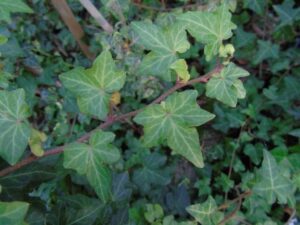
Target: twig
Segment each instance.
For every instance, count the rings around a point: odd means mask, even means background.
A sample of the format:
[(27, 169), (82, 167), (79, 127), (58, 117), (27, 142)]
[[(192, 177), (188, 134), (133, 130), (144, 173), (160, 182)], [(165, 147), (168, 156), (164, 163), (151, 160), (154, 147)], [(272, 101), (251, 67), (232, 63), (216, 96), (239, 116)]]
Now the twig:
[(69, 30), (70, 30), (77, 42), (79, 46), (87, 58), (91, 59), (92, 60), (94, 59), (94, 55), (89, 51), (89, 47), (82, 41), (84, 34), (83, 30), (80, 25), (75, 18), (74, 14), (73, 13), (67, 3), (66, 0), (51, 0), (52, 5), (53, 5), (60, 15), (62, 19), (67, 26)]
[[(233, 202), (237, 202), (237, 205), (234, 210), (224, 217), (224, 219), (219, 222), (218, 225), (222, 225), (227, 223), (226, 222), (232, 219), (240, 209), (242, 204), (242, 199), (247, 197), (251, 195), (253, 193), (250, 191), (245, 192), (242, 194), (240, 194), (238, 188), (236, 188), (236, 190), (238, 193), (238, 197), (230, 202), (230, 204), (235, 203)], [(223, 209), (228, 207), (230, 205), (227, 203), (226, 203), (218, 208), (219, 209)]]
[(104, 30), (109, 33), (113, 33), (113, 28), (110, 24), (102, 15), (90, 1), (91, 0), (79, 0), (80, 2), (83, 6), (96, 21), (103, 29)]
[[(152, 102), (150, 105), (153, 104), (159, 103), (162, 101), (171, 94), (176, 91), (184, 87), (189, 86), (196, 83), (206, 83), (214, 73), (219, 73), (223, 67), (222, 65), (217, 65), (215, 69), (214, 69), (210, 72), (204, 75), (189, 81), (185, 83), (178, 83)], [(0, 177), (4, 176), (17, 170), (31, 163), (44, 157), (61, 153), (67, 145), (68, 144), (61, 146), (59, 146), (45, 152), (45, 153), (42, 157), (38, 157), (31, 155), (18, 163), (12, 166), (6, 168), (0, 171)], [(83, 142), (87, 140), (91, 135), (91, 134), (100, 129), (104, 129), (110, 126), (116, 122), (122, 121), (134, 116), (144, 109), (144, 108), (138, 110), (132, 111), (128, 113), (117, 116), (116, 115), (112, 116), (111, 116), (103, 123), (100, 126), (93, 130), (85, 134), (76, 141), (78, 142)]]

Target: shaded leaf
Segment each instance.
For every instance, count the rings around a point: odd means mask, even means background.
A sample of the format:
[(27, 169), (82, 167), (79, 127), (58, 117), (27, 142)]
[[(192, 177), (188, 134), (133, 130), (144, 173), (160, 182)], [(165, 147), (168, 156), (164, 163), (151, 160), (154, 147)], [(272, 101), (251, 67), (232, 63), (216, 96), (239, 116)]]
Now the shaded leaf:
[(31, 13), (33, 12), (31, 8), (26, 4), (25, 4), (23, 0), (13, 0), (15, 1), (7, 0), (1, 0), (0, 3), (0, 20), (3, 20), (7, 22), (11, 22), (10, 14), (13, 13), (19, 12), (24, 13)]
[(29, 204), (25, 202), (21, 202), (15, 201), (13, 202), (0, 202), (0, 224), (11, 225), (23, 224), (25, 222), (23, 221), (28, 209), (29, 205)]

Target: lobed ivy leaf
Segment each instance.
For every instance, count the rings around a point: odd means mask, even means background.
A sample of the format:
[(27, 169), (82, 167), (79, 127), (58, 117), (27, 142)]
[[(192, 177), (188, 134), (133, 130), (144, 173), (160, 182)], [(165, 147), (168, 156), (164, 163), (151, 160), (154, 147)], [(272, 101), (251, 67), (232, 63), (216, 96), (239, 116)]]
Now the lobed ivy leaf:
[(279, 52), (279, 45), (275, 44), (273, 44), (269, 41), (266, 41), (258, 40), (258, 48), (259, 48), (255, 56), (255, 59), (253, 63), (256, 65), (262, 62), (263, 60), (270, 59), (278, 58)]
[(245, 98), (246, 92), (242, 83), (238, 78), (248, 76), (249, 74), (247, 71), (239, 67), (232, 63), (231, 63), (224, 67), (221, 72), (213, 75), (212, 77), (206, 85), (206, 94), (208, 97), (215, 98), (220, 101), (232, 107), (235, 107), (238, 99)]
[(273, 7), (275, 11), (278, 15), (280, 19), (281, 23), (279, 24), (277, 28), (288, 25), (293, 25), (293, 22), (300, 19), (300, 8), (294, 8), (295, 3), (294, 0), (286, 0), (280, 5), (274, 5)]
[(103, 202), (107, 202), (111, 196), (111, 181), (112, 183), (111, 173), (107, 165), (115, 162), (119, 160), (120, 156), (119, 150), (114, 146), (110, 144), (114, 139), (115, 135), (110, 132), (96, 131), (90, 138), (88, 144), (80, 143), (74, 143), (67, 146), (64, 152), (64, 167), (76, 170), (79, 174), (87, 176), (87, 179), (99, 197)]
[(25, 4), (23, 0), (12, 0), (14, 1), (8, 0), (1, 0), (0, 3), (0, 21), (3, 20), (7, 22), (11, 22), (10, 14), (13, 13), (19, 12), (24, 13), (33, 13), (32, 9), (26, 4)]
[(214, 12), (203, 12), (199, 11), (195, 12), (189, 12), (185, 13), (177, 18), (184, 23), (184, 25), (190, 34), (198, 41), (205, 44), (204, 52), (207, 60), (211, 60), (213, 56), (217, 55), (220, 47), (222, 45), (222, 41), (229, 39), (232, 35), (232, 30), (236, 28), (236, 25), (231, 22), (231, 14), (226, 4), (222, 4), (221, 6), (217, 8)]
[(159, 145), (167, 141), (167, 145), (173, 150), (175, 154), (179, 154), (183, 156), (197, 167), (204, 167), (199, 140), (199, 137), (195, 126), (199, 126), (214, 118), (214, 115), (200, 108), (196, 101), (198, 94), (196, 90), (189, 90), (179, 93), (177, 92), (168, 97), (164, 103), (152, 105), (148, 107), (134, 118), (134, 121), (144, 126), (144, 142), (146, 146), (150, 147)]
[(178, 58), (177, 53), (182, 53), (189, 49), (190, 45), (187, 39), (186, 33), (183, 27), (179, 24), (174, 24), (166, 29), (164, 30), (160, 27), (151, 23), (149, 20), (145, 22), (134, 22), (130, 24), (134, 32), (137, 36), (137, 42), (145, 48), (151, 52), (146, 55), (143, 60), (140, 66), (140, 73), (144, 75), (149, 75), (158, 76), (168, 81), (172, 80), (171, 76), (170, 69), (171, 64), (175, 62)]
[(271, 153), (265, 150), (263, 152), (264, 158), (260, 172), (261, 178), (260, 182), (255, 185), (253, 191), (265, 199), (269, 204), (273, 204), (278, 198), (279, 204), (283, 204), (287, 203), (290, 197), (294, 193), (292, 181), (288, 178), (282, 175), (280, 169)]
[(29, 207), (29, 204), (25, 202), (13, 201), (15, 202), (0, 202), (0, 224), (10, 225), (25, 224), (24, 219), (26, 214)]
[(109, 109), (109, 101), (113, 93), (120, 90), (123, 86), (125, 82), (126, 77), (124, 72), (118, 71), (113, 60), (110, 51), (104, 51), (96, 58), (94, 62), (92, 67), (88, 69), (78, 68), (72, 70), (59, 76), (64, 86), (68, 89), (77, 97), (77, 101), (79, 108), (82, 112), (96, 117), (102, 120), (106, 119)]
[(216, 203), (213, 197), (211, 196), (209, 196), (207, 200), (204, 203), (191, 205), (186, 208), (187, 212), (195, 218), (199, 223), (207, 225), (216, 225), (223, 219), (224, 215), (222, 212), (218, 211), (218, 208)]
[(251, 10), (259, 15), (263, 15), (265, 13), (265, 9), (267, 5), (267, 1), (263, 0), (245, 0), (244, 3), (244, 8), (248, 8), (251, 9)]
[(0, 154), (2, 158), (6, 160), (9, 164), (13, 165), (20, 159), (24, 152), (27, 146), (30, 136), (31, 132), (31, 128), (27, 120), (30, 114), (29, 112), (29, 108), (25, 101), (25, 93), (23, 89), (18, 89), (14, 91), (0, 91), (0, 126), (3, 131), (0, 134)]

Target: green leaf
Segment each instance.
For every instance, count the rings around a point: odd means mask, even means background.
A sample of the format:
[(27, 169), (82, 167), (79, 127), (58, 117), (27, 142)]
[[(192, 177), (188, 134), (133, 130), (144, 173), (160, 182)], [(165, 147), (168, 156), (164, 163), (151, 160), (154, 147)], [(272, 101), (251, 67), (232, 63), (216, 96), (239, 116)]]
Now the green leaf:
[(23, 89), (18, 89), (14, 91), (0, 91), (0, 126), (2, 130), (0, 134), (0, 154), (6, 161), (12, 165), (16, 163), (20, 159), (24, 152), (27, 146), (31, 132), (31, 128), (27, 120), (30, 114), (29, 109), (25, 101), (25, 93)]
[(1, 0), (0, 3), (0, 21), (3, 20), (7, 22), (11, 22), (10, 14), (13, 13), (17, 12), (26, 13), (33, 13), (32, 9), (26, 4), (22, 1), (24, 0), (12, 0), (14, 1), (8, 0)]
[(117, 70), (117, 69), (113, 60), (110, 52), (104, 51), (96, 58), (91, 68), (85, 70), (82, 68), (77, 68), (61, 75), (60, 78), (62, 81), (64, 86), (68, 89), (77, 97), (77, 101), (79, 108), (82, 112), (90, 115), (95, 116), (102, 120), (106, 119), (109, 109), (109, 101), (112, 94), (113, 93), (120, 90), (123, 86), (125, 82), (125, 73)]
[(213, 75), (209, 81), (206, 86), (206, 94), (208, 97), (215, 98), (220, 101), (232, 107), (235, 107), (237, 103), (237, 100), (245, 97), (246, 91), (242, 83), (238, 78), (248, 76), (249, 74), (248, 72), (232, 63), (223, 68), (221, 72)]
[(292, 181), (288, 178), (282, 175), (280, 169), (277, 164), (273, 156), (268, 151), (264, 150), (264, 158), (260, 172), (261, 178), (260, 182), (255, 185), (253, 190), (256, 193), (265, 199), (266, 199), (269, 204), (273, 204), (278, 198), (279, 204), (283, 204), (287, 203), (290, 196), (294, 194)]
[(270, 59), (278, 58), (279, 52), (279, 45), (275, 44), (273, 44), (269, 41), (265, 41), (259, 40), (258, 42), (258, 46), (259, 50), (257, 52), (255, 56), (255, 59), (253, 63), (256, 65), (262, 62), (263, 60)]
[(273, 7), (276, 12), (278, 15), (281, 21), (277, 28), (287, 25), (293, 25), (293, 22), (300, 19), (300, 8), (294, 8), (295, 3), (294, 2), (293, 0), (286, 0), (280, 5), (274, 5)]
[(0, 34), (0, 45), (2, 45), (6, 43), (8, 39), (6, 36)]
[(190, 78), (190, 75), (188, 71), (188, 66), (185, 60), (184, 59), (180, 59), (176, 61), (172, 64), (171, 64), (170, 68), (174, 70), (177, 74), (179, 78), (180, 77), (183, 81), (183, 82), (187, 82)]
[(166, 80), (171, 80), (170, 69), (171, 64), (175, 62), (178, 58), (176, 53), (182, 53), (189, 49), (190, 45), (187, 39), (186, 33), (183, 27), (178, 24), (174, 24), (165, 30), (156, 25), (155, 25), (148, 21), (144, 22), (134, 22), (130, 25), (137, 36), (137, 42), (141, 45), (146, 49), (151, 51), (144, 58), (140, 66), (140, 73), (144, 75), (149, 75), (158, 76)]
[(212, 196), (209, 196), (209, 197), (204, 203), (192, 205), (186, 208), (187, 212), (195, 218), (199, 223), (207, 225), (216, 225), (223, 219), (224, 215), (222, 212), (218, 211), (218, 208), (215, 201)]
[(80, 175), (86, 175), (89, 182), (101, 200), (106, 203), (111, 196), (111, 173), (109, 169), (105, 164), (110, 164), (115, 162), (119, 160), (120, 154), (117, 148), (110, 143), (114, 140), (114, 134), (110, 132), (97, 131), (91, 136), (89, 140), (89, 144), (78, 143), (74, 143), (67, 146), (64, 152), (64, 167), (76, 170)]
[(23, 224), (24, 223), (24, 219), (28, 209), (29, 205), (29, 204), (25, 202), (21, 202), (16, 201), (12, 202), (0, 202), (0, 224), (11, 225)]
[(213, 56), (217, 55), (223, 40), (229, 39), (232, 35), (232, 30), (236, 28), (236, 25), (231, 22), (231, 14), (226, 4), (223, 4), (213, 12), (203, 12), (201, 11), (184, 13), (183, 15), (179, 16), (179, 21), (183, 21), (186, 28), (193, 37), (198, 41), (206, 45), (204, 50), (207, 60), (211, 60)]
[(194, 90), (190, 90), (179, 93), (175, 93), (168, 97), (164, 103), (152, 105), (148, 107), (134, 118), (134, 121), (144, 126), (144, 144), (149, 147), (156, 146), (163, 143), (167, 140), (168, 146), (173, 150), (175, 154), (180, 154), (193, 163), (196, 167), (203, 167), (203, 160), (197, 130), (193, 126), (199, 126), (214, 118), (214, 115), (200, 108), (196, 101), (198, 93)]
[(267, 5), (267, 1), (263, 0), (245, 0), (244, 3), (244, 8), (248, 8), (251, 9), (251, 10), (259, 15), (263, 15), (265, 13), (265, 9)]

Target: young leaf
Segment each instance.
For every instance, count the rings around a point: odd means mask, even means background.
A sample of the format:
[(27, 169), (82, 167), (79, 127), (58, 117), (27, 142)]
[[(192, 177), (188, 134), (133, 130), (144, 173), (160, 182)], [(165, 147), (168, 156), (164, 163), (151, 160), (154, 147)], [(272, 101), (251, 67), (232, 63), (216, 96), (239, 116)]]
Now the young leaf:
[(260, 173), (261, 177), (261, 181), (254, 186), (254, 192), (266, 199), (269, 204), (273, 204), (278, 198), (279, 204), (283, 204), (287, 203), (289, 198), (293, 193), (293, 185), (291, 180), (281, 174), (280, 168), (278, 166), (274, 158), (268, 151), (264, 150), (264, 158), (261, 169)]
[(213, 56), (217, 55), (223, 40), (229, 39), (232, 35), (232, 29), (236, 29), (236, 25), (231, 22), (231, 14), (226, 4), (222, 4), (216, 11), (212, 12), (200, 12), (202, 11), (194, 12), (189, 12), (182, 14), (184, 15), (179, 16), (179, 20), (184, 22), (185, 27), (194, 38), (201, 43), (205, 44), (205, 48), (204, 50), (207, 60), (210, 60)]
[(21, 202), (16, 201), (12, 202), (0, 202), (0, 224), (11, 225), (23, 224), (24, 223), (24, 219), (28, 209), (29, 205), (29, 204), (25, 202)]
[(29, 145), (32, 153), (36, 156), (41, 157), (44, 153), (44, 149), (42, 147), (42, 142), (46, 141), (47, 137), (46, 134), (35, 129), (32, 129), (31, 137), (30, 137), (29, 141)]
[(78, 143), (74, 143), (67, 146), (64, 152), (64, 167), (76, 170), (80, 175), (86, 175), (89, 182), (99, 197), (103, 202), (107, 202), (111, 195), (111, 173), (109, 169), (105, 164), (110, 164), (115, 162), (119, 160), (120, 154), (117, 148), (110, 143), (114, 140), (114, 134), (110, 132), (97, 131), (91, 136), (89, 140), (89, 144)]
[(177, 154), (180, 154), (193, 163), (196, 167), (203, 167), (203, 160), (197, 130), (193, 126), (199, 126), (214, 118), (214, 115), (200, 108), (197, 103), (196, 100), (198, 94), (197, 91), (191, 90), (179, 93), (175, 93), (168, 97), (164, 103), (153, 105), (148, 107), (134, 118), (134, 121), (144, 126), (144, 142), (146, 146), (150, 147), (158, 145), (167, 141), (168, 146)]
[(77, 102), (80, 110), (84, 113), (95, 116), (102, 120), (106, 119), (109, 109), (109, 103), (112, 93), (119, 91), (123, 87), (125, 80), (125, 73), (117, 70), (117, 69), (113, 60), (110, 52), (104, 51), (98, 56), (94, 62), (92, 67), (88, 69), (84, 70), (83, 68), (77, 68), (61, 75), (60, 78), (62, 81), (64, 86), (72, 92), (77, 98)]
[(239, 67), (232, 63), (231, 63), (225, 67), (219, 74), (214, 74), (213, 76), (209, 81), (206, 86), (206, 94), (208, 97), (215, 98), (220, 101), (232, 107), (235, 107), (238, 99), (243, 98), (245, 97), (246, 91), (243, 86), (242, 82), (237, 79), (240, 77), (244, 77), (249, 75), (249, 73), (245, 70)]
[(166, 80), (171, 80), (170, 72), (170, 68), (171, 64), (175, 62), (178, 58), (176, 53), (182, 53), (189, 49), (190, 45), (187, 39), (186, 33), (183, 27), (179, 24), (175, 24), (165, 30), (164, 30), (148, 21), (146, 22), (134, 22), (130, 25), (137, 36), (137, 42), (143, 46), (148, 50), (151, 50), (151, 52), (145, 56), (141, 64), (140, 69), (140, 73), (144, 75), (149, 75), (158, 76)]
[(14, 91), (0, 91), (0, 126), (2, 130), (0, 134), (0, 154), (6, 161), (12, 165), (16, 163), (21, 157), (28, 143), (29, 138), (31, 133), (31, 128), (27, 120), (30, 114), (29, 109), (25, 101), (25, 93), (23, 89), (18, 89)]
[(184, 59), (180, 59), (176, 61), (172, 64), (171, 64), (170, 68), (174, 70), (177, 74), (179, 78), (180, 77), (183, 81), (183, 82), (187, 82), (190, 78), (190, 75), (188, 71), (188, 66), (185, 60)]
[(0, 21), (3, 20), (7, 22), (9, 22), (11, 21), (10, 14), (13, 13), (17, 12), (26, 13), (31, 13), (33, 12), (31, 8), (21, 0), (12, 0), (14, 1), (8, 0), (1, 0), (0, 3)]
[(187, 212), (193, 216), (199, 223), (207, 225), (216, 225), (223, 219), (224, 215), (222, 212), (218, 211), (218, 208), (215, 201), (212, 196), (209, 196), (209, 197), (204, 203), (192, 205), (186, 208)]

